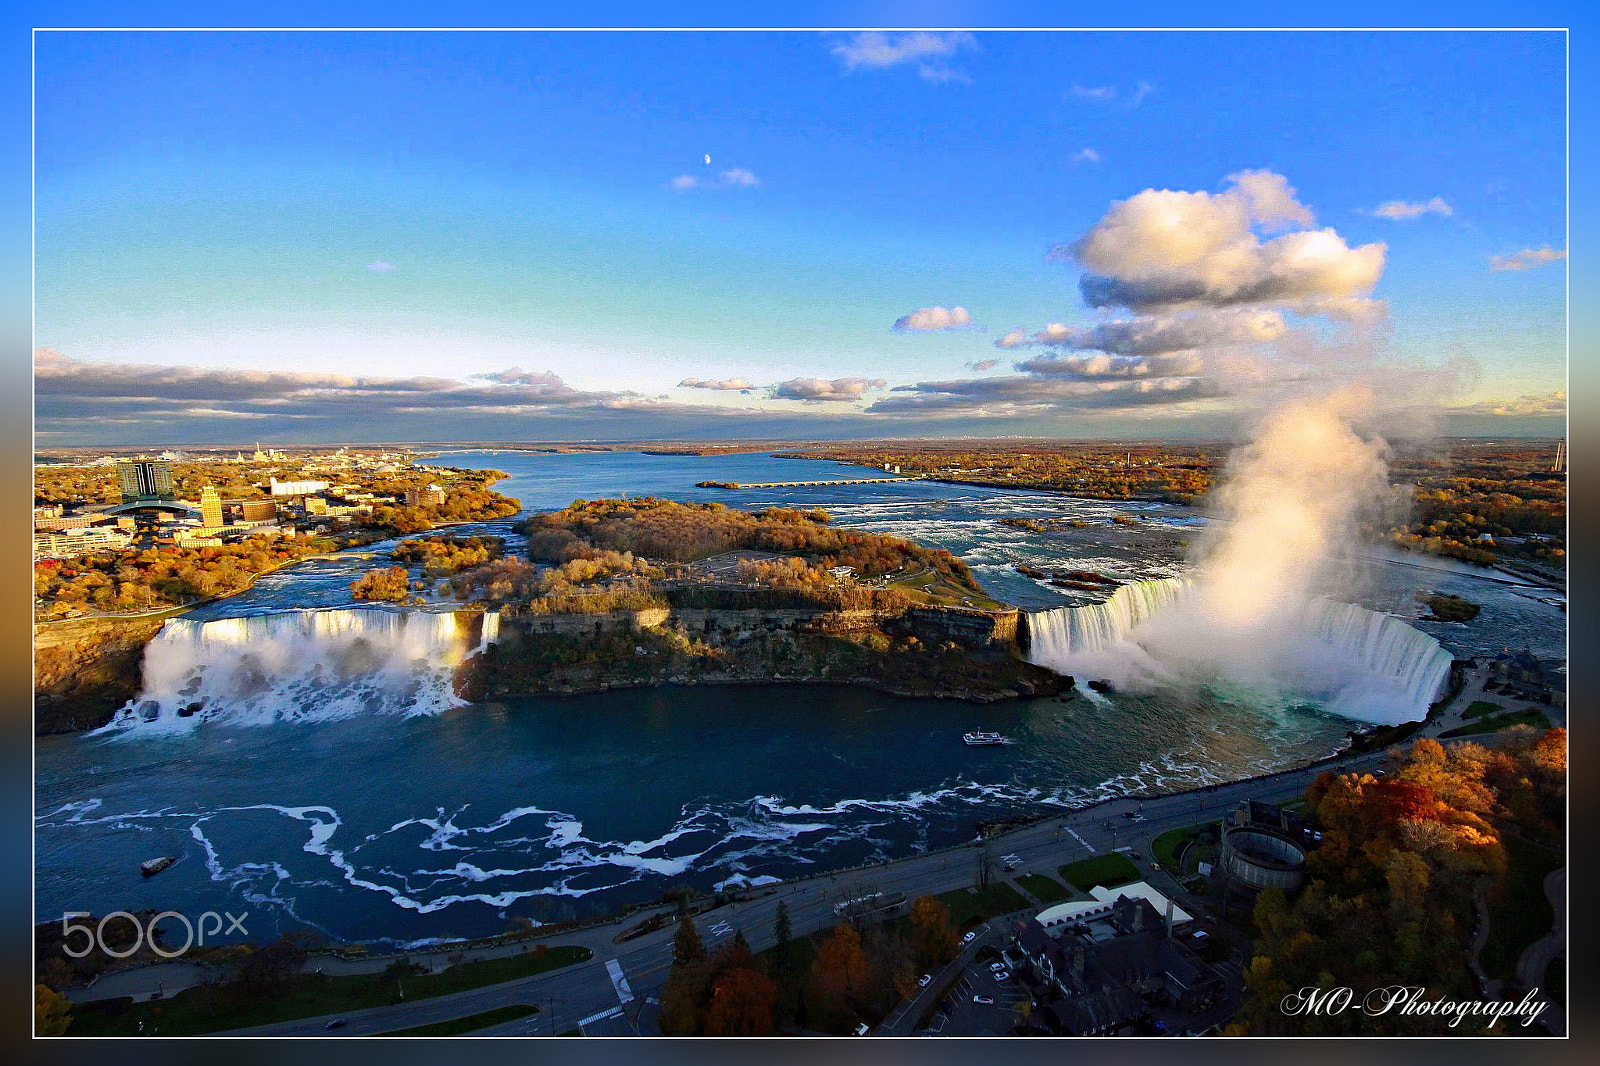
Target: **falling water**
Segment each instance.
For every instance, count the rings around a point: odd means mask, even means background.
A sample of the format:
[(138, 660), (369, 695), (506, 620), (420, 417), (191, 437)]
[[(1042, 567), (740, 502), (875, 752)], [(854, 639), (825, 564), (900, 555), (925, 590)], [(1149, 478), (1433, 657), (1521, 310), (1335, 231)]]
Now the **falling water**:
[[(1289, 616), (1293, 632), (1266, 632), (1256, 650), (1263, 653), (1249, 665), (1263, 676), (1229, 678), (1291, 692), (1323, 702), (1330, 710), (1365, 721), (1390, 722), (1421, 719), (1445, 682), (1453, 657), (1436, 640), (1397, 618), (1354, 605), (1314, 597)], [(1205, 615), (1184, 613), (1194, 587), (1187, 579), (1150, 580), (1124, 586), (1101, 604), (1034, 612), (1027, 617), (1029, 660), (1062, 672), (1088, 672), (1092, 677), (1115, 673), (1124, 681), (1129, 673), (1168, 682), (1193, 681), (1171, 655), (1174, 627), (1184, 633), (1189, 663), (1206, 658), (1192, 650), (1207, 644)], [(1229, 663), (1214, 663), (1219, 674), (1227, 675)]]
[(168, 621), (145, 649), (143, 693), (120, 710), (106, 729), (112, 731), (186, 731), (202, 720), (250, 726), (279, 720), (323, 721), (363, 714), (433, 715), (460, 703), (453, 690), (455, 667), (498, 639), (498, 613), (407, 611), (364, 608), (294, 611), (203, 621), (180, 618)]

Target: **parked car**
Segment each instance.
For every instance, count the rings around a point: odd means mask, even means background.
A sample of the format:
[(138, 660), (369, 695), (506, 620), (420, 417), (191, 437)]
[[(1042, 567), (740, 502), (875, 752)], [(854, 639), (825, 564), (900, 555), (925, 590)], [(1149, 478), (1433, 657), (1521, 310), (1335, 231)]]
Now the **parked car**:
[(993, 977), (996, 982), (1002, 982), (1010, 979), (1011, 975), (1009, 971), (1003, 969), (994, 972)]
[(962, 940), (963, 944), (969, 944), (976, 938), (976, 930), (972, 930), (963, 935)]
[(931, 982), (932, 978), (931, 974), (923, 974), (918, 980), (918, 988), (926, 988)]
[(990, 964), (990, 970), (994, 972), (1004, 971), (1006, 967), (1004, 963), (997, 961)]
[(857, 1025), (853, 1032), (857, 1036), (866, 1036), (869, 1030), (869, 1026), (864, 1022)]
[(1150, 870), (1159, 872), (1161, 869), (1159, 862), (1153, 861), (1150, 864)]
[(346, 1021), (340, 1017), (326, 1022), (324, 1028), (330, 1030), (344, 1027), (346, 1025)]
[(993, 1005), (994, 1001), (993, 997), (981, 994), (977, 994), (972, 997), (972, 1002), (976, 1004), (987, 1005)]

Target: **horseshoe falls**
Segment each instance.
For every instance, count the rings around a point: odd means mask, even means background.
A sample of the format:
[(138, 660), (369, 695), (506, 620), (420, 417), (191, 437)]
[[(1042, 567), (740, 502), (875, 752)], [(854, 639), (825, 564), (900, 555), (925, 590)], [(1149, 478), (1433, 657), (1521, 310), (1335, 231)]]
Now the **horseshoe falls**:
[(184, 732), (205, 720), (236, 725), (261, 725), (277, 721), (326, 721), (361, 715), (431, 715), (460, 704), (453, 687), (456, 667), (498, 639), (498, 613), (413, 611), (373, 608), (286, 611), (205, 621), (170, 619), (145, 649), (142, 694), (123, 707), (103, 731)]
[(1390, 723), (1421, 719), (1447, 679), (1453, 656), (1433, 638), (1394, 616), (1323, 598), (1309, 600), (1248, 641), (1250, 655), (1229, 656), (1240, 645), (1236, 635), (1209, 624), (1188, 579), (1172, 578), (1126, 584), (1101, 604), (1033, 612), (1027, 616), (1029, 660), (1064, 673), (1081, 673), (1143, 687), (1203, 682), (1219, 677), (1314, 700), (1333, 712), (1368, 722)]

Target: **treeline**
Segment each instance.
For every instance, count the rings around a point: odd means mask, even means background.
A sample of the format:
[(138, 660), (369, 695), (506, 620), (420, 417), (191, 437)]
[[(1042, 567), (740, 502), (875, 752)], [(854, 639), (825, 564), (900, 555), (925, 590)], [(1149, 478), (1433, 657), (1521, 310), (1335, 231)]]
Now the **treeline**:
[[(1306, 808), (1323, 827), (1323, 840), (1307, 859), (1308, 886), (1291, 903), (1280, 889), (1265, 889), (1257, 900), (1254, 916), (1260, 937), (1246, 976), (1247, 1000), (1228, 1031), (1241, 1035), (1438, 1035), (1447, 1031), (1439, 1018), (1393, 1012), (1373, 1018), (1354, 1010), (1329, 1016), (1285, 1015), (1282, 999), (1306, 987), (1370, 989), (1398, 985), (1426, 987), (1427, 998), (1475, 1001), (1481, 998), (1467, 961), (1476, 918), (1474, 900), (1480, 882), (1507, 891), (1507, 834), (1562, 848), (1566, 826), (1566, 730), (1537, 731), (1523, 726), (1494, 750), (1466, 742), (1447, 749), (1431, 738), (1417, 741), (1400, 767), (1384, 779), (1367, 774), (1323, 774), (1306, 790)], [(1482, 1026), (1469, 1017), (1452, 1035)]]
[(64, 560), (42, 560), (34, 563), (36, 608), (41, 619), (71, 618), (89, 611), (131, 611), (187, 604), (203, 598), (235, 592), (247, 587), (254, 575), (300, 559), (368, 541), (372, 537), (290, 538), (263, 535), (220, 546), (201, 547), (161, 546), (135, 552), (105, 553)]
[(577, 501), (562, 511), (534, 516), (520, 527), (527, 537), (530, 558), (556, 564), (606, 551), (629, 553), (658, 561), (685, 562), (739, 550), (797, 556), (823, 569), (850, 565), (858, 576), (870, 578), (922, 568), (934, 571), (955, 587), (980, 595), (982, 591), (967, 566), (944, 549), (930, 548), (905, 539), (831, 526), (827, 512), (772, 507), (758, 512), (739, 511), (714, 503), (682, 503), (654, 498)]
[(378, 505), (373, 508), (370, 526), (400, 534), (406, 534), (426, 531), (448, 522), (484, 521), (515, 515), (521, 508), (517, 500), (483, 487), (452, 487), (446, 489), (444, 502), (435, 507), (388, 505)]
[(498, 556), (503, 548), (503, 538), (490, 536), (465, 537), (443, 535), (407, 540), (396, 546), (390, 555), (398, 561), (408, 563), (422, 563), (425, 577), (434, 578), (446, 576), (481, 565)]
[(947, 908), (935, 897), (917, 899), (909, 916), (858, 930), (847, 923), (807, 938), (793, 937), (786, 906), (780, 902), (776, 920), (776, 947), (753, 955), (741, 931), (716, 951), (707, 952), (690, 915), (682, 915), (675, 939), (672, 968), (661, 998), (661, 1028), (666, 1035), (760, 1036), (801, 1029), (845, 1035), (861, 1023), (876, 1024), (902, 999), (917, 991), (919, 974), (936, 971), (959, 953), (959, 942)]

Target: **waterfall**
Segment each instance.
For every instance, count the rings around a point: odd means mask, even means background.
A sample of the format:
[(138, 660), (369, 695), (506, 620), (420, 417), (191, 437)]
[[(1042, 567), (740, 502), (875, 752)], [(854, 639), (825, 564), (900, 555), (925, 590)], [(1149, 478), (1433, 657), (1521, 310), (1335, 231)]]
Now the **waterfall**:
[(1335, 712), (1371, 722), (1396, 722), (1421, 719), (1448, 677), (1453, 656), (1433, 638), (1391, 615), (1318, 597), (1299, 606), (1255, 633), (1246, 633), (1243, 648), (1236, 633), (1223, 633), (1196, 606), (1191, 581), (1174, 577), (1126, 585), (1101, 604), (1033, 612), (1027, 616), (1028, 660), (1055, 670), (1143, 682), (1192, 683), (1198, 666), (1205, 673), (1314, 699)]
[(498, 638), (498, 613), (440, 612), (361, 608), (293, 611), (202, 621), (170, 619), (144, 650), (144, 691), (119, 711), (106, 730), (187, 731), (203, 720), (245, 725), (285, 721), (324, 721), (364, 714), (433, 715), (460, 703), (453, 690), (455, 668)]
[(1180, 578), (1169, 578), (1143, 581), (1121, 586), (1103, 603), (1033, 612), (1027, 616), (1029, 661), (1049, 667), (1067, 664), (1076, 656), (1104, 651), (1125, 640), (1141, 622), (1178, 602), (1190, 588), (1189, 580)]

